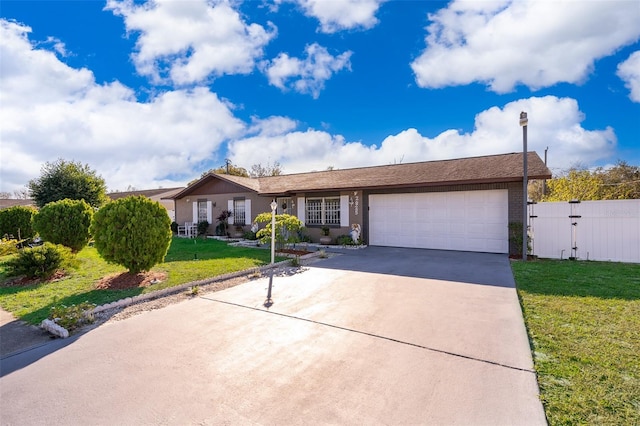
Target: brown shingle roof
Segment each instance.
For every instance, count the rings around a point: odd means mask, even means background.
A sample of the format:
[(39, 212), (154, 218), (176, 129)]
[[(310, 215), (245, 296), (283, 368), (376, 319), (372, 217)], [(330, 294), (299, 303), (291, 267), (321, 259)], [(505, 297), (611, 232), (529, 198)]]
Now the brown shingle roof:
[[(413, 163), (325, 171), (254, 178), (249, 178), (227, 175), (215, 175), (216, 177), (230, 181), (262, 195), (272, 195), (301, 192), (360, 189), (417, 187), (422, 186), (436, 186), (456, 184), (468, 184), (522, 181), (523, 172), (522, 153), (507, 154)], [(551, 179), (551, 172), (535, 152), (528, 152), (528, 179)], [(199, 182), (177, 194), (176, 198), (186, 195), (192, 187), (197, 187)], [(207, 175), (202, 180), (209, 179), (213, 175)]]
[[(260, 178), (260, 193), (265, 195), (283, 193), (291, 191), (317, 191), (341, 189), (382, 188), (396, 188), (418, 186), (432, 186), (441, 185), (521, 181), (523, 176), (522, 153), (500, 155), (391, 165), (328, 171)], [(529, 152), (527, 157), (528, 165), (528, 178), (533, 179), (551, 178), (551, 173), (535, 152)]]
[(139, 190), (120, 192), (115, 192), (107, 194), (107, 195), (111, 200), (115, 200), (129, 196), (137, 196), (142, 195), (147, 197), (151, 197), (159, 195), (164, 195), (165, 197), (169, 197), (177, 193), (183, 189), (185, 189), (181, 187), (177, 188), (164, 188), (145, 190)]

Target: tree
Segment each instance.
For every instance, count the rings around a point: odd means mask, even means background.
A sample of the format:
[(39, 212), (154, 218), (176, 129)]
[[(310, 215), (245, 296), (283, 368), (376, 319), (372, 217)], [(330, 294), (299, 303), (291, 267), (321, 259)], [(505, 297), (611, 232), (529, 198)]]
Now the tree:
[(19, 199), (28, 199), (30, 198), (30, 194), (28, 188), (26, 187), (25, 187), (15, 190), (14, 191), (14, 197), (12, 198)]
[(9, 208), (0, 210), (0, 237), (7, 235), (11, 235), (15, 238), (22, 239), (32, 238), (35, 234), (32, 224), (32, 216), (38, 212), (35, 208), (28, 206), (16, 206)]
[(636, 166), (632, 166), (623, 161), (619, 160), (616, 165), (608, 169), (600, 169), (598, 173), (602, 176), (603, 184), (603, 199), (640, 199), (640, 167)]
[(190, 185), (196, 182), (207, 175), (211, 173), (216, 174), (225, 174), (238, 176), (245, 177), (250, 177), (250, 176), (246, 169), (236, 165), (233, 165), (230, 160), (226, 160), (226, 164), (217, 168), (213, 168), (206, 171), (202, 173), (199, 179), (194, 179), (187, 184)]
[(89, 229), (93, 214), (93, 210), (90, 205), (83, 200), (72, 200), (66, 199), (46, 204), (33, 218), (33, 227), (45, 241), (48, 241), (54, 244), (60, 244), (71, 249), (75, 254), (87, 245), (90, 238)]
[[(591, 170), (584, 168), (572, 168), (563, 175), (547, 181), (546, 195), (542, 196), (542, 201), (568, 201), (574, 199), (583, 201), (590, 200), (640, 199), (640, 167), (630, 165), (623, 161), (618, 161), (616, 165), (607, 169), (601, 167)], [(535, 200), (541, 194), (541, 186), (529, 186), (529, 196)]]
[(282, 175), (282, 167), (279, 162), (275, 161), (273, 164), (269, 163), (265, 166), (260, 163), (251, 166), (250, 176), (254, 178), (259, 177), (274, 176), (278, 176)]
[(101, 206), (108, 200), (106, 193), (106, 187), (104, 179), (97, 175), (87, 164), (59, 159), (52, 163), (47, 162), (42, 168), (40, 177), (29, 182), (28, 187), (32, 197), (39, 208), (50, 202), (66, 199), (83, 200), (96, 209)]
[(108, 203), (94, 214), (90, 229), (95, 241), (95, 246), (99, 254), (108, 262), (123, 265), (133, 274), (148, 270), (158, 263), (163, 261), (169, 247), (172, 235), (170, 226), (171, 222), (165, 210), (159, 203), (142, 196), (130, 196)]
[(601, 190), (602, 180), (600, 176), (587, 170), (576, 170), (574, 169), (569, 171), (566, 176), (552, 179), (547, 181), (547, 194), (544, 198), (544, 201), (567, 201), (575, 199), (583, 201), (590, 200), (596, 200), (601, 199)]
[[(275, 242), (279, 249), (282, 249), (286, 243), (295, 243), (300, 241), (299, 234), (304, 228), (302, 222), (295, 216), (287, 214), (275, 215)], [(256, 236), (261, 239), (261, 243), (267, 243), (271, 241), (272, 230), (271, 226), (272, 216), (272, 212), (265, 212), (258, 215), (255, 220), (258, 223), (266, 223), (265, 227), (257, 232)]]

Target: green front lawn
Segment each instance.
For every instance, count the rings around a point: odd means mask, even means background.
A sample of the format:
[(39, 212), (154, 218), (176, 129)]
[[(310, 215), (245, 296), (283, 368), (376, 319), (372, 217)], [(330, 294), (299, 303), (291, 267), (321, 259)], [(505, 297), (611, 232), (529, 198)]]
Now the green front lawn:
[(211, 239), (194, 239), (174, 238), (164, 263), (155, 266), (152, 271), (166, 272), (168, 276), (166, 280), (148, 287), (119, 290), (96, 290), (95, 285), (98, 280), (108, 274), (126, 272), (125, 268), (104, 262), (94, 247), (87, 247), (78, 253), (79, 269), (70, 271), (70, 276), (58, 281), (26, 286), (6, 286), (7, 279), (4, 268), (5, 258), (0, 257), (0, 306), (21, 319), (33, 324), (37, 324), (47, 317), (52, 306), (62, 304), (68, 306), (86, 301), (99, 305), (132, 296), (207, 278), (248, 269), (268, 264), (270, 260), (270, 252), (266, 250), (228, 246), (225, 242)]
[(539, 260), (528, 262), (513, 262), (512, 266), (531, 343), (543, 403), (549, 423), (553, 425), (598, 424), (640, 425), (640, 265), (602, 262)]

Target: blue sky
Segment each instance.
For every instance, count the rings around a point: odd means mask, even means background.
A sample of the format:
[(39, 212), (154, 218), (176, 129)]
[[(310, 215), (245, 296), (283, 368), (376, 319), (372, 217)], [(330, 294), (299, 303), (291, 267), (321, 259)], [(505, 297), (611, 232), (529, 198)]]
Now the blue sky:
[(478, 1), (468, 2), (349, 0), (177, 1), (3, 1), (0, 5), (0, 191), (12, 192), (39, 175), (42, 164), (61, 158), (87, 163), (105, 178), (109, 190), (141, 189), (180, 186), (228, 158), (241, 167), (279, 162), (286, 173), (507, 153), (522, 150), (522, 131), (517, 122), (520, 110), (529, 112), (528, 147), (543, 156), (547, 146), (550, 169), (556, 173), (578, 164), (591, 167), (609, 165), (621, 160), (640, 165), (640, 4), (636, 1)]

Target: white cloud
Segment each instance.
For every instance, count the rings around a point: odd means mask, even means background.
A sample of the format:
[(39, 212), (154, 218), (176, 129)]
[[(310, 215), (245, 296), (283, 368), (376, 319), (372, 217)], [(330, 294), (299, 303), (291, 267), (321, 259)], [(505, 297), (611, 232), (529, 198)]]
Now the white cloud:
[(28, 39), (29, 28), (16, 23), (0, 20), (0, 55), (3, 59), (0, 64), (0, 104), (2, 152), (0, 166), (2, 172), (1, 191), (11, 191), (23, 187), (29, 180), (38, 176), (42, 164), (61, 158), (87, 163), (104, 177), (110, 189), (123, 189), (130, 185), (140, 188), (167, 187), (182, 183), (201, 172), (202, 164), (215, 158), (217, 149), (229, 139), (244, 133), (246, 124), (234, 117), (229, 105), (205, 88), (167, 92), (154, 97), (147, 102), (138, 102), (130, 89), (117, 82), (105, 85), (97, 85), (92, 73), (85, 69), (74, 69), (60, 62), (52, 52), (36, 48)]
[(284, 1), (294, 2), (299, 5), (303, 10), (306, 16), (313, 17), (320, 21), (320, 31), (327, 33), (334, 33), (342, 30), (359, 29), (370, 29), (379, 22), (375, 15), (381, 5), (385, 0), (275, 0), (276, 6)]
[(411, 65), (419, 87), (437, 88), (480, 82), (486, 84), (495, 92), (502, 93), (513, 90), (516, 85), (523, 84), (534, 90), (561, 82), (582, 83), (592, 70), (595, 60), (612, 54), (620, 47), (633, 42), (640, 37), (640, 8), (636, 2), (626, 0), (596, 1), (581, 1), (502, 0), (477, 2), (456, 0), (429, 17), (431, 24), (427, 27), (426, 48)]
[(302, 59), (291, 57), (285, 53), (281, 53), (271, 61), (265, 61), (261, 65), (271, 84), (281, 89), (290, 88), (300, 93), (311, 94), (313, 98), (317, 99), (327, 80), (334, 74), (346, 68), (350, 70), (350, 63), (351, 51), (344, 52), (336, 56), (332, 56), (324, 46), (314, 43), (305, 47), (306, 58)]
[(261, 135), (235, 141), (229, 144), (230, 158), (245, 166), (262, 162), (265, 157), (282, 164), (286, 173), (323, 170), (330, 166), (342, 168), (445, 159), (522, 151), (522, 130), (518, 123), (520, 111), (527, 111), (529, 116), (528, 137), (528, 150), (542, 154), (545, 148), (549, 146), (549, 165), (554, 169), (566, 168), (578, 163), (589, 164), (609, 158), (615, 150), (616, 138), (613, 129), (587, 130), (581, 126), (584, 116), (574, 99), (549, 96), (540, 98), (534, 97), (509, 103), (501, 108), (495, 106), (476, 115), (473, 132), (463, 133), (457, 130), (447, 130), (434, 137), (423, 136), (415, 129), (408, 129), (386, 138), (379, 147), (365, 145), (359, 142), (346, 142), (343, 137), (312, 129), (304, 131), (284, 132), (279, 135)]
[(640, 103), (640, 51), (636, 51), (630, 55), (628, 59), (618, 65), (617, 75), (625, 82), (625, 86), (631, 91), (629, 96), (632, 101)]
[(164, 0), (150, 0), (142, 5), (136, 5), (131, 1), (108, 0), (106, 9), (124, 18), (127, 31), (139, 33), (133, 58), (137, 70), (141, 75), (150, 76), (155, 83), (165, 82), (168, 77), (176, 85), (184, 85), (206, 81), (211, 77), (216, 77), (227, 74), (246, 74), (252, 71), (257, 60), (263, 56), (263, 47), (276, 35), (276, 29), (272, 24), (268, 30), (258, 24), (247, 24), (229, 2), (222, 0), (196, 0), (186, 1)]

